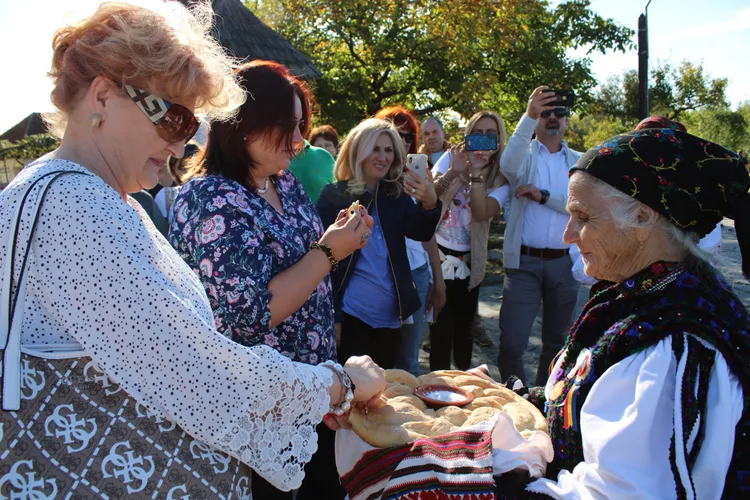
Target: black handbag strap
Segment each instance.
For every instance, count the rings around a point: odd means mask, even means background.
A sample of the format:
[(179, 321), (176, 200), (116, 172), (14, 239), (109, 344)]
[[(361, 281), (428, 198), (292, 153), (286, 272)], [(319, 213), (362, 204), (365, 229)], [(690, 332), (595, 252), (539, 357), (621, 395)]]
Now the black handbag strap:
[[(6, 351), (11, 335), (11, 331), (19, 296), (20, 286), (24, 278), (27, 263), (32, 243), (46, 195), (54, 182), (60, 177), (71, 174), (86, 175), (94, 175), (76, 171), (64, 170), (55, 170), (41, 175), (30, 184), (21, 200), (17, 213), (10, 244), (11, 248), (9, 261), (4, 264), (10, 266), (10, 275), (8, 295), (7, 314), (6, 318), (2, 318), (6, 326), (5, 335), (0, 336), (0, 356), (3, 360), (2, 372), (3, 384), (3, 390), (0, 396), (3, 409), (16, 410), (20, 408), (20, 402), (17, 397), (13, 397), (11, 401), (6, 401), (5, 386), (10, 370), (20, 370), (20, 360), (7, 359)], [(50, 177), (53, 177), (44, 187), (40, 195), (40, 199), (31, 226), (26, 247), (20, 265), (20, 271), (18, 280), (14, 281), (19, 232), (26, 202), (34, 189), (41, 181)], [(21, 380), (19, 372), (17, 380)]]

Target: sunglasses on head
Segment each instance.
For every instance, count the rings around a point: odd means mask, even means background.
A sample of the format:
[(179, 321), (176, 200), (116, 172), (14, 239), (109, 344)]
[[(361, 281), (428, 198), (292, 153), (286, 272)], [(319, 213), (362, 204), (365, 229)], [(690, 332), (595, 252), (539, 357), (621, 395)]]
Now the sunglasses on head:
[(167, 101), (144, 90), (135, 88), (127, 84), (117, 82), (118, 86), (123, 89), (133, 102), (146, 114), (156, 127), (159, 137), (169, 143), (188, 141), (194, 136), (199, 127), (199, 123), (194, 114), (184, 106)]
[(399, 134), (405, 142), (413, 143), (416, 137), (415, 133), (408, 132), (404, 132), (398, 131)]
[(567, 108), (560, 107), (552, 110), (546, 110), (541, 112), (541, 117), (546, 119), (550, 117), (550, 115), (554, 113), (555, 117), (562, 118), (568, 116), (568, 112)]

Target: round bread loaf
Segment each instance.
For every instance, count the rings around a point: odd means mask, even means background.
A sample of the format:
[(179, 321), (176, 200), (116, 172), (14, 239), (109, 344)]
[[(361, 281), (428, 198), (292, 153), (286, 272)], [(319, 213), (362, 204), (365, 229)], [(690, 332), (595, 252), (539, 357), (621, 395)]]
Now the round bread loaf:
[[(533, 405), (507, 388), (480, 377), (456, 370), (443, 370), (430, 373), (416, 378), (402, 370), (385, 370), (385, 377), (388, 384), (383, 396), (386, 404), (381, 408), (366, 411), (355, 407), (349, 415), (353, 430), (368, 443), (377, 447), (400, 446), (422, 438), (431, 438), (459, 430), (492, 419), (501, 410), (508, 414), (521, 434), (526, 437), (539, 430), (547, 432), (546, 419)], [(430, 409), (413, 393), (416, 386), (433, 384), (460, 387), (476, 396), (473, 402), (463, 407), (447, 406), (436, 410)]]

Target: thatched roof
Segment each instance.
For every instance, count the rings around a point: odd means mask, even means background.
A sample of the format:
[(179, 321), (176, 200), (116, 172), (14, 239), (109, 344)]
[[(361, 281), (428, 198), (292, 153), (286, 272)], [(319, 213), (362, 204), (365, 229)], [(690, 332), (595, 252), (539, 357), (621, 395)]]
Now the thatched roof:
[(6, 131), (0, 136), (0, 140), (14, 141), (18, 141), (30, 135), (43, 134), (47, 132), (47, 129), (39, 113), (32, 113)]
[[(213, 8), (216, 18), (215, 36), (219, 41), (232, 55), (247, 61), (258, 59), (270, 60), (278, 62), (289, 68), (292, 73), (305, 79), (318, 79), (321, 75), (320, 69), (316, 68), (307, 56), (293, 47), (290, 43), (255, 16), (251, 11), (242, 4), (241, 0), (212, 0)], [(190, 0), (180, 0), (184, 3), (190, 4)]]

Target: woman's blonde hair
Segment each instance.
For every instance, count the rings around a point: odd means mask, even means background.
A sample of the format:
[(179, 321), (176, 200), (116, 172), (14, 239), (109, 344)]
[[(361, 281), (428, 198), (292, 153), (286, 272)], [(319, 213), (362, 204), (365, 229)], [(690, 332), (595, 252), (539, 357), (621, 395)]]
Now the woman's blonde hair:
[(489, 118), (496, 122), (498, 130), (498, 135), (497, 139), (498, 149), (495, 153), (490, 156), (488, 163), (484, 168), (485, 186), (491, 188), (501, 186), (509, 182), (500, 170), (500, 158), (504, 149), (507, 139), (507, 135), (502, 118), (497, 114), (491, 111), (481, 111), (474, 114), (469, 120), (465, 128), (465, 135), (471, 134), (479, 121), (484, 118)]
[(101, 76), (140, 88), (165, 99), (195, 102), (196, 113), (210, 115), (211, 119), (225, 119), (231, 117), (234, 111), (245, 99), (244, 93), (235, 80), (234, 68), (235, 62), (211, 35), (213, 12), (207, 0), (191, 3), (189, 10), (178, 1), (156, 2), (148, 7), (120, 2), (102, 3), (91, 16), (57, 31), (53, 40), (53, 60), (49, 75), (55, 85), (50, 98), (58, 111), (45, 117), (53, 134), (61, 137), (67, 124), (68, 117), (96, 77)]
[(360, 194), (365, 192), (367, 188), (362, 171), (362, 163), (373, 151), (376, 142), (383, 133), (391, 138), (394, 148), (394, 159), (390, 169), (383, 179), (384, 183), (381, 187), (385, 194), (398, 198), (402, 193), (402, 176), (406, 155), (404, 147), (397, 130), (391, 122), (375, 118), (370, 118), (363, 121), (350, 131), (341, 147), (334, 169), (334, 175), (337, 181), (349, 181), (349, 191), (355, 194)]

